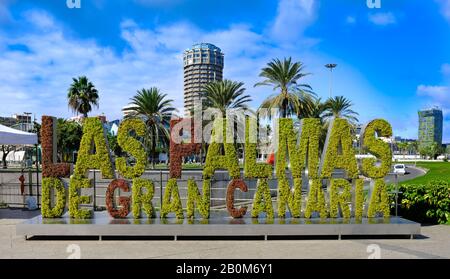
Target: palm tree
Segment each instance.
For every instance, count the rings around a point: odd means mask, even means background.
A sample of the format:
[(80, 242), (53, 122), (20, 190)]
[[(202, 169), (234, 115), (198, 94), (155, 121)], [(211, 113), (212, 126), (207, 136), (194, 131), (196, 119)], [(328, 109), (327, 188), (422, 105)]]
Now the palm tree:
[(215, 108), (220, 110), (223, 116), (227, 115), (226, 114), (227, 110), (242, 109), (246, 109), (247, 107), (246, 103), (252, 100), (249, 95), (244, 95), (245, 91), (244, 84), (243, 82), (238, 82), (225, 79), (226, 80), (211, 82), (204, 86), (204, 92), (203, 96), (205, 99), (204, 103), (206, 108)]
[(136, 95), (132, 98), (129, 106), (123, 109), (128, 114), (127, 117), (137, 117), (142, 119), (146, 123), (147, 133), (145, 140), (147, 147), (150, 147), (152, 155), (152, 167), (154, 168), (155, 163), (154, 161), (157, 145), (167, 145), (169, 141), (169, 133), (170, 121), (172, 114), (176, 109), (172, 105), (173, 100), (169, 99), (166, 99), (167, 94), (162, 94), (158, 88), (154, 87), (148, 89), (138, 90)]
[(307, 108), (305, 99), (313, 95), (311, 86), (307, 84), (298, 83), (298, 81), (309, 74), (303, 72), (304, 68), (303, 64), (300, 62), (293, 62), (290, 57), (284, 60), (274, 59), (268, 63), (266, 67), (261, 70), (260, 77), (265, 78), (264, 80), (255, 84), (255, 87), (263, 85), (272, 86), (274, 90), (281, 90), (278, 94), (271, 95), (261, 104), (260, 109), (262, 108), (269, 109), (276, 108), (280, 109), (280, 115), (284, 118), (293, 114), (298, 115), (302, 115), (306, 113)]
[(82, 76), (78, 78), (73, 78), (73, 82), (69, 88), (67, 97), (69, 106), (74, 112), (82, 114), (86, 118), (88, 114), (92, 109), (92, 105), (98, 107), (98, 99), (99, 97), (98, 92), (94, 85), (90, 82), (86, 76)]
[(330, 98), (326, 101), (324, 105), (325, 107), (325, 113), (322, 115), (327, 119), (328, 119), (332, 117), (337, 118), (342, 118), (346, 119), (351, 123), (353, 124), (358, 121), (357, 115), (359, 115), (359, 114), (351, 109), (353, 105), (350, 100), (349, 100), (342, 96), (335, 96), (337, 97)]

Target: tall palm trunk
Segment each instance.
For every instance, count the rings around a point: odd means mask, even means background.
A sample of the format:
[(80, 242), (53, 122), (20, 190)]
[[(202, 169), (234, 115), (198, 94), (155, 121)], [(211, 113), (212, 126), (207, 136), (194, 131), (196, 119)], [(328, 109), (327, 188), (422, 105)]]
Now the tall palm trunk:
[(156, 142), (156, 133), (157, 132), (153, 131), (152, 136), (152, 168), (155, 169), (155, 164)]

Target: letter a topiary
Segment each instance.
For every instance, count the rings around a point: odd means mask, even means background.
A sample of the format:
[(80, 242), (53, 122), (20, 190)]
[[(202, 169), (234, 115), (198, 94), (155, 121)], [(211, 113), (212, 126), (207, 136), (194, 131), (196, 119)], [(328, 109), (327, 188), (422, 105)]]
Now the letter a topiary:
[(116, 167), (120, 174), (126, 178), (131, 179), (139, 177), (143, 174), (145, 170), (146, 160), (146, 153), (144, 148), (140, 141), (129, 135), (133, 130), (136, 135), (137, 136), (141, 137), (145, 136), (146, 130), (145, 124), (142, 120), (138, 119), (125, 119), (120, 125), (118, 131), (117, 140), (123, 151), (127, 152), (135, 158), (136, 162), (134, 166), (127, 165), (127, 161), (125, 157), (120, 157), (116, 158)]
[[(60, 179), (51, 177), (44, 177), (42, 183), (42, 210), (41, 208), (42, 217), (47, 218), (54, 218), (61, 217), (64, 211), (66, 200), (66, 192), (63, 183)], [(52, 187), (56, 193), (56, 200), (55, 205), (52, 209), (51, 204), (51, 191)]]
[(389, 217), (390, 215), (389, 198), (386, 185), (383, 178), (378, 178), (380, 179), (375, 179), (375, 183), (374, 187), (373, 192), (371, 195), (370, 204), (369, 202), (368, 214), (367, 214), (369, 218), (375, 218), (378, 213), (382, 213), (384, 217)]
[(270, 190), (267, 179), (258, 179), (257, 183), (257, 187), (253, 202), (251, 215), (253, 218), (257, 218), (261, 212), (265, 212), (268, 219), (272, 219), (274, 216), (274, 212), (272, 204), (272, 200), (270, 192)]
[[(362, 144), (369, 152), (377, 157), (381, 162), (380, 166), (375, 166), (377, 159), (373, 158), (364, 158), (362, 161), (362, 170), (363, 174), (371, 178), (382, 178), (386, 176), (389, 172), (391, 167), (392, 161), (392, 156), (391, 149), (388, 143), (383, 141), (379, 137), (392, 137), (392, 128), (390, 124), (386, 121), (382, 119), (375, 119), (367, 124), (362, 134)], [(374, 136), (376, 134), (378, 138)]]
[[(330, 218), (338, 218), (338, 209), (340, 205), (342, 213), (342, 218), (351, 218), (351, 213), (349, 203), (351, 203), (351, 184), (347, 180), (343, 179), (331, 179), (330, 194)], [(339, 193), (339, 189), (342, 189), (342, 193)]]
[[(227, 169), (231, 178), (240, 178), (240, 170), (237, 157), (235, 148), (233, 142), (228, 143), (228, 139), (232, 138), (231, 132), (227, 127), (226, 119), (219, 118), (214, 121), (214, 128), (212, 134), (212, 141), (208, 149), (205, 165), (203, 172), (203, 176), (205, 179), (209, 179), (213, 177), (216, 170), (219, 169)], [(220, 149), (223, 144), (225, 155), (221, 155)], [(222, 136), (220, 135), (220, 131), (222, 131)]]
[(202, 189), (203, 193), (203, 196), (201, 195), (196, 183), (193, 179), (188, 179), (188, 186), (187, 209), (187, 218), (191, 218), (195, 217), (195, 207), (196, 203), (199, 212), (203, 218), (208, 219), (210, 214), (210, 192), (211, 181), (208, 179), (203, 179), (203, 185)]
[(278, 217), (283, 218), (285, 217), (286, 209), (286, 205), (289, 209), (292, 217), (299, 218), (301, 214), (301, 203), (302, 195), (301, 197), (302, 179), (300, 178), (293, 178), (294, 186), (293, 192), (289, 185), (289, 181), (285, 178), (279, 179), (278, 188), (277, 202), (278, 206)]
[(163, 200), (163, 203), (161, 207), (161, 218), (166, 218), (169, 213), (174, 212), (176, 216), (179, 220), (184, 218), (181, 200), (179, 194), (179, 192), (176, 178), (170, 178), (167, 182)]
[[(357, 178), (358, 173), (357, 162), (355, 156), (351, 134), (350, 126), (346, 119), (336, 118), (330, 124), (323, 155), (322, 157), (321, 178), (331, 178), (332, 174), (335, 169), (343, 169), (346, 171), (346, 175), (350, 178)], [(339, 152), (340, 148), (342, 152)]]
[(246, 178), (268, 178), (272, 176), (272, 165), (265, 163), (256, 163), (257, 151), (257, 136), (256, 118), (246, 118), (245, 135), (245, 149), (244, 156), (245, 154), (244, 165), (244, 173)]
[[(74, 172), (74, 175), (78, 177), (86, 177), (87, 171), (90, 169), (100, 169), (102, 173), (103, 178), (114, 178), (114, 173), (110, 158), (109, 148), (107, 142), (107, 140), (104, 128), (99, 118), (95, 117), (90, 117), (83, 120), (83, 135), (80, 143), (80, 147), (78, 153), (77, 161)], [(95, 146), (95, 154), (92, 153)]]
[(322, 180), (320, 179), (313, 179), (311, 180), (310, 181), (310, 188), (306, 207), (305, 212), (305, 218), (311, 218), (313, 212), (319, 212), (320, 217), (322, 218), (326, 218), (327, 216), (327, 212), (325, 199), (325, 195), (322, 189)]
[(294, 130), (293, 125), (293, 120), (289, 118), (281, 118), (279, 121), (279, 126), (278, 151), (276, 155), (276, 171), (278, 179), (286, 177), (286, 152), (288, 151), (293, 178), (302, 178), (302, 172), (306, 167), (308, 170), (308, 174), (310, 178), (318, 178), (319, 154), (319, 142), (321, 125), (319, 119), (308, 118), (302, 119), (300, 129), (301, 136), (299, 145), (297, 145), (297, 134)]
[[(152, 201), (154, 194), (154, 185), (152, 181), (147, 179), (139, 178), (134, 178), (132, 188), (132, 207), (133, 217), (137, 219), (141, 217), (141, 208), (148, 218), (155, 218), (155, 211), (153, 206)], [(146, 193), (142, 193), (142, 189), (146, 189)]]

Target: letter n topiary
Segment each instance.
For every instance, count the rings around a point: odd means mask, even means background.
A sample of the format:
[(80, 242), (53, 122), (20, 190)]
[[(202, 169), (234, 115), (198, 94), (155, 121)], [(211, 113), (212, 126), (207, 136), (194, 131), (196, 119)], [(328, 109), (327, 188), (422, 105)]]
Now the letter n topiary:
[[(63, 183), (60, 179), (52, 177), (44, 177), (42, 183), (42, 207), (41, 211), (42, 213), (42, 217), (47, 218), (54, 218), (61, 217), (64, 211), (66, 200), (66, 192)], [(56, 192), (56, 200), (55, 205), (52, 209), (51, 203), (52, 205), (51, 198), (51, 188)]]
[[(132, 207), (133, 217), (137, 219), (141, 217), (141, 211), (145, 211), (144, 212), (148, 218), (155, 218), (155, 211), (153, 206), (152, 201), (154, 194), (154, 185), (152, 181), (147, 179), (139, 178), (134, 178), (132, 188), (132, 202), (133, 206)], [(146, 189), (146, 193), (142, 193), (142, 189)]]
[(176, 178), (170, 178), (167, 183), (166, 186), (165, 193), (164, 191), (163, 203), (161, 207), (161, 218), (166, 218), (169, 213), (174, 212), (176, 216), (179, 220), (184, 218), (181, 200), (179, 194), (179, 192)]
[(138, 119), (125, 119), (120, 125), (118, 131), (117, 140), (123, 151), (127, 152), (133, 156), (136, 161), (134, 166), (127, 165), (127, 159), (123, 157), (116, 158), (116, 167), (120, 174), (126, 178), (131, 179), (139, 177), (143, 174), (145, 170), (146, 160), (146, 153), (144, 148), (140, 141), (130, 135), (130, 132), (134, 131), (135, 135), (141, 137), (145, 136), (146, 130), (145, 124), (142, 120)]
[(197, 204), (198, 211), (204, 219), (208, 219), (210, 214), (210, 199), (211, 191), (210, 189), (211, 185), (211, 181), (208, 179), (204, 179), (202, 189), (204, 195), (201, 195), (199, 190), (195, 181), (191, 178), (192, 179), (188, 179), (188, 186), (187, 209), (187, 218), (191, 218), (195, 217), (195, 205)]
[(383, 178), (378, 178), (380, 179), (375, 179), (375, 183), (373, 191), (371, 195), (368, 211), (368, 218), (374, 218), (378, 214), (382, 213), (385, 218), (390, 216), (389, 198), (386, 185)]
[[(227, 169), (231, 178), (240, 178), (240, 170), (236, 153), (235, 147), (233, 142), (229, 142), (232, 137), (230, 129), (227, 129), (227, 123), (226, 119), (219, 118), (214, 121), (214, 126), (212, 134), (212, 140), (207, 153), (206, 159), (205, 166), (203, 170), (203, 178), (209, 179), (213, 177), (216, 170), (219, 169)], [(220, 152), (222, 145), (224, 150), (224, 156)], [(220, 132), (220, 131), (222, 131), (222, 136)]]
[[(382, 119), (375, 119), (367, 124), (362, 134), (362, 144), (369, 152), (377, 157), (381, 162), (380, 166), (375, 166), (377, 159), (373, 158), (364, 158), (362, 161), (362, 170), (363, 174), (371, 178), (382, 178), (386, 176), (389, 172), (391, 167), (392, 161), (392, 156), (391, 149), (388, 143), (383, 141), (379, 137), (392, 137), (392, 128), (390, 124), (386, 121)], [(374, 136), (376, 134), (378, 138)]]
[(268, 183), (268, 179), (258, 179), (256, 191), (253, 202), (251, 216), (254, 218), (258, 218), (260, 213), (265, 212), (267, 218), (272, 220), (274, 216), (274, 212), (272, 204), (272, 200)]
[[(350, 208), (349, 203), (351, 203), (351, 184), (347, 180), (343, 179), (331, 179), (330, 194), (330, 218), (338, 218), (338, 209), (340, 205), (342, 213), (343, 218), (351, 218), (351, 212)], [(340, 193), (340, 189), (343, 191)]]

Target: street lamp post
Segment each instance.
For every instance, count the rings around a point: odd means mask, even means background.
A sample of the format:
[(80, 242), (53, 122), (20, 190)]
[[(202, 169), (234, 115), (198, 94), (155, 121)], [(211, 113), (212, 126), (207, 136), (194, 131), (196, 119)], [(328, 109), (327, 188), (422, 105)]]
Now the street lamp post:
[(329, 69), (330, 69), (330, 79), (329, 98), (333, 97), (332, 96), (332, 75), (333, 69), (337, 67), (337, 64), (333, 64), (329, 63), (331, 64), (326, 64), (325, 67)]

